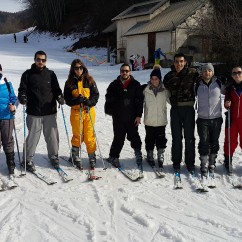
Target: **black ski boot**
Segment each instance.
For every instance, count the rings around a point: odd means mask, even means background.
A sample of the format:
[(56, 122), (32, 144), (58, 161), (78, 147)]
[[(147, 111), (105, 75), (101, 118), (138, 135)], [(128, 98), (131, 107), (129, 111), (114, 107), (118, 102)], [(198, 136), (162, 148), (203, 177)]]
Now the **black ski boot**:
[(141, 150), (137, 149), (135, 149), (134, 152), (135, 152), (136, 162), (138, 166), (138, 167), (142, 166), (142, 162), (143, 158), (142, 160), (142, 154)]
[(201, 163), (200, 165), (201, 177), (203, 178), (207, 178), (208, 174), (208, 156), (206, 155), (201, 155), (200, 158)]
[(157, 157), (158, 165), (160, 169), (163, 169), (164, 159), (164, 155), (165, 149), (161, 149), (163, 148), (157, 150)]
[[(35, 172), (36, 171), (34, 163), (31, 161), (26, 161), (26, 166), (26, 170), (30, 172)], [(22, 161), (21, 165), (25, 170), (25, 162), (23, 161)]]
[(15, 164), (14, 160), (14, 156), (15, 156), (14, 152), (10, 152), (12, 153), (6, 153), (6, 158), (9, 174), (10, 175), (14, 175)]
[(72, 161), (70, 157), (70, 162), (74, 161), (73, 162), (75, 166), (76, 165), (77, 168), (81, 170), (83, 169), (82, 162), (79, 156), (80, 149), (78, 148), (80, 147), (74, 147), (73, 145), (71, 152), (72, 150)]
[(109, 156), (110, 157), (106, 160), (113, 165), (113, 166), (117, 168), (122, 167), (120, 165), (119, 158), (117, 158)]
[(56, 169), (60, 168), (59, 160), (58, 157), (54, 156), (52, 158), (51, 156), (50, 162), (51, 160), (51, 165)]
[(89, 154), (88, 153), (89, 158), (89, 162), (90, 166), (91, 169), (95, 168), (96, 164), (96, 156), (94, 151), (93, 153)]
[(209, 176), (213, 178), (214, 178), (214, 171), (216, 162), (217, 154), (210, 154), (209, 157), (209, 164), (208, 168)]
[(231, 176), (233, 174), (232, 163), (232, 157), (226, 156), (225, 155), (224, 166), (227, 172), (227, 175)]
[(153, 166), (154, 168), (155, 164), (153, 153), (153, 150), (149, 150), (148, 152), (147, 150), (147, 161), (152, 168)]

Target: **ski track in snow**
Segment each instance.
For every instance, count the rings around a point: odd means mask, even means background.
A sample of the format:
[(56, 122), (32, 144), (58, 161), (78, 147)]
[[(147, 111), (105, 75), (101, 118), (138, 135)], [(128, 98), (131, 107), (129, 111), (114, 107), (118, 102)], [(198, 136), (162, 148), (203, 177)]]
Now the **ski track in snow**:
[[(20, 186), (12, 190), (7, 190), (0, 193), (0, 242), (28, 241), (35, 242), (78, 242), (83, 241), (94, 242), (121, 242), (125, 241), (138, 242), (164, 242), (219, 242), (223, 241), (236, 242), (242, 241), (242, 203), (241, 190), (232, 189), (231, 179), (224, 175), (223, 165), (217, 162), (216, 175), (216, 188), (210, 189), (208, 193), (200, 193), (196, 191), (195, 186), (189, 177), (183, 163), (181, 179), (184, 188), (180, 190), (174, 190), (174, 178), (170, 154), (171, 142), (171, 134), (169, 124), (166, 129), (168, 141), (165, 156), (165, 177), (159, 180), (144, 159), (144, 178), (136, 182), (131, 182), (120, 172), (109, 164), (105, 162), (107, 170), (103, 171), (103, 166), (98, 148), (97, 153), (98, 157), (96, 173), (103, 178), (96, 181), (88, 181), (86, 171), (82, 172), (73, 168), (69, 162), (60, 159), (61, 165), (65, 172), (75, 180), (64, 183), (59, 175), (51, 166), (48, 160), (45, 142), (42, 135), (34, 159), (38, 172), (55, 180), (58, 184), (48, 185), (29, 173), (24, 177), (15, 179)], [(34, 52), (40, 49), (46, 50), (48, 57), (47, 66), (56, 72), (62, 89), (68, 74), (71, 61), (78, 57), (74, 54), (63, 51), (63, 46), (68, 46), (72, 43), (69, 37), (58, 41), (50, 38), (48, 34), (30, 36), (28, 45), (21, 43), (13, 44), (12, 35), (0, 35), (0, 57), (4, 72), (9, 80), (13, 80), (13, 84), (16, 94), (21, 74), (32, 64)], [(89, 71), (96, 81), (100, 94), (100, 98), (96, 107), (97, 116), (95, 129), (102, 158), (108, 157), (109, 149), (112, 142), (112, 119), (104, 114), (103, 109), (107, 85), (119, 74), (119, 65), (112, 67), (107, 65), (97, 66), (92, 62), (82, 59), (88, 67)], [(126, 139), (121, 155), (120, 161), (124, 168), (134, 173), (136, 166), (133, 151)], [(60, 148), (59, 155), (68, 158), (69, 150), (63, 118), (59, 109), (57, 115), (60, 140)], [(15, 122), (21, 158), (22, 157), (23, 139), (23, 119), (22, 106), (18, 105)], [(233, 161), (236, 179), (241, 178), (242, 172), (242, 152), (237, 148)], [(5, 154), (1, 151), (0, 177), (7, 183), (7, 168), (5, 162)], [(132, 73), (143, 85), (149, 78), (150, 70)], [(104, 49), (81, 49), (80, 52), (84, 54), (105, 56)], [(71, 128), (69, 120), (70, 109), (66, 104), (63, 108), (69, 136), (71, 138)], [(88, 157), (84, 146), (82, 150), (82, 157), (84, 168), (88, 168)], [(219, 139), (221, 147), (218, 160), (223, 156), (222, 150), (224, 137), (224, 125)], [(143, 154), (145, 155), (144, 143), (145, 131), (142, 123), (139, 129), (143, 144)], [(16, 149), (16, 157), (17, 173), (20, 173), (17, 153)], [(196, 161), (197, 171), (199, 171), (199, 160), (197, 155)], [(169, 69), (162, 69), (162, 77), (166, 74)], [(21, 39), (25, 32), (17, 34), (17, 38)]]

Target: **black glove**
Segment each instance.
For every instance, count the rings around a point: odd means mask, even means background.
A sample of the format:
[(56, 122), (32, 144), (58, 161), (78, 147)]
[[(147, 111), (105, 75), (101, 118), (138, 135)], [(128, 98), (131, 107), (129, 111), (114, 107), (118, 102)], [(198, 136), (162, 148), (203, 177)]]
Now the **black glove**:
[(91, 107), (92, 105), (91, 101), (90, 100), (86, 98), (84, 102), (82, 103), (86, 106)]
[(64, 95), (59, 95), (57, 99), (57, 101), (60, 105), (64, 105), (65, 104), (65, 100), (63, 96)]
[(20, 104), (25, 105), (27, 104), (27, 98), (25, 94), (22, 95), (18, 97)]
[(83, 103), (84, 105), (84, 103), (87, 99), (88, 98), (81, 96), (83, 95), (79, 95), (78, 101), (80, 102), (78, 103)]

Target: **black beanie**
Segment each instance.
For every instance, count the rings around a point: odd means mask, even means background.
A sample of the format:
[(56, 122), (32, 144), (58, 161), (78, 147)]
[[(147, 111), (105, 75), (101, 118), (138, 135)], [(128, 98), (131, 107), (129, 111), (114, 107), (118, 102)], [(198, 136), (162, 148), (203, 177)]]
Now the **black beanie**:
[(150, 79), (153, 75), (154, 76), (158, 77), (161, 82), (162, 77), (161, 74), (160, 69), (155, 69), (151, 72), (150, 77)]

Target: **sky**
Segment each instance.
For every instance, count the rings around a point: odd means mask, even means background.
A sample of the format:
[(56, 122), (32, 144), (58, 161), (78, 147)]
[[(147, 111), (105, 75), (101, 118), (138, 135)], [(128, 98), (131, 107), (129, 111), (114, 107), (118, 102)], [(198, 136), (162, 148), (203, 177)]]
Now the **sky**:
[(24, 3), (23, 5), (22, 0), (0, 0), (0, 11), (11, 12), (16, 12), (20, 11), (24, 9)]

